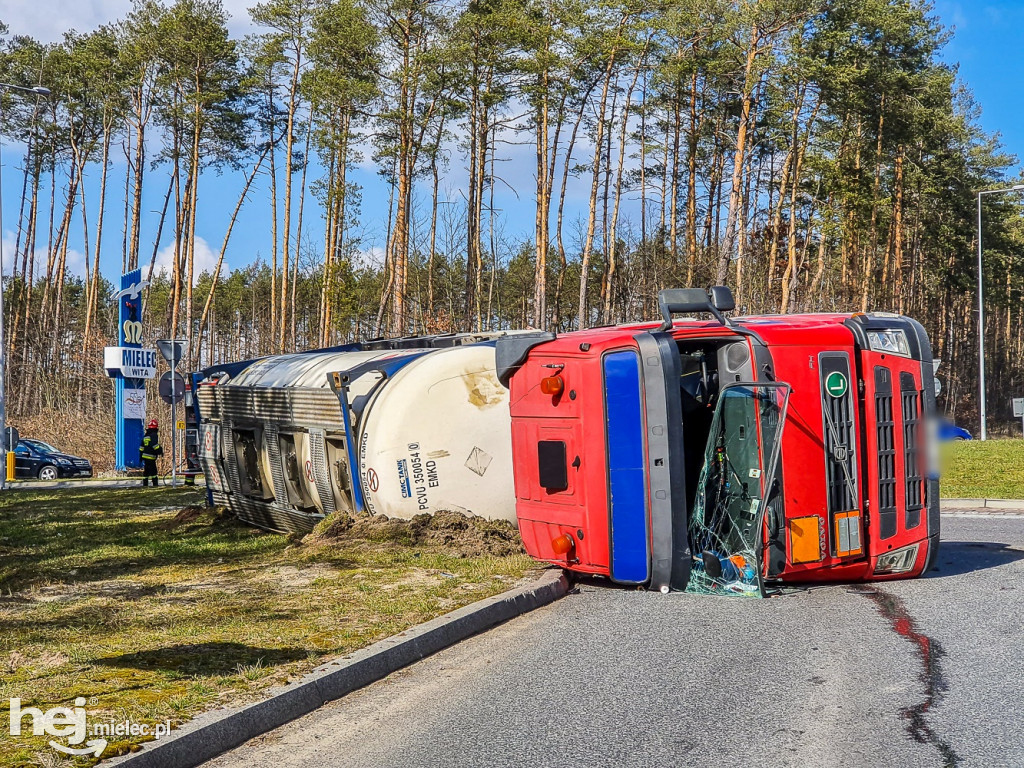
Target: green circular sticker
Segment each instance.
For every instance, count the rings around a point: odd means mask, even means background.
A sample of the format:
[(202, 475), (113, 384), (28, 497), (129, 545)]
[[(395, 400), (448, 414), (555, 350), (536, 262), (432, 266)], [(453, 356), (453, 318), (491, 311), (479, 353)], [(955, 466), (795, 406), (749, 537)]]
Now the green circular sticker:
[(835, 398), (843, 397), (847, 393), (848, 387), (848, 381), (846, 376), (842, 373), (838, 371), (833, 371), (827, 375), (825, 382), (825, 387), (828, 394)]

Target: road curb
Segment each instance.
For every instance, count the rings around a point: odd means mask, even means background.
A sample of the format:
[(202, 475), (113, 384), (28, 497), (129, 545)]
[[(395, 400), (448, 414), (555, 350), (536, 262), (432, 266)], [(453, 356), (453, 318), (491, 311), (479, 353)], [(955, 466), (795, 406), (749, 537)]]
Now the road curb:
[(940, 507), (942, 511), (950, 510), (983, 509), (1014, 510), (1024, 511), (1024, 500), (1012, 499), (961, 498), (955, 499), (940, 499)]
[[(72, 479), (52, 481), (27, 480), (7, 481), (6, 490), (19, 491), (37, 491), (61, 489), (84, 489), (93, 490), (142, 487), (142, 475), (136, 477), (122, 478)], [(194, 487), (206, 489), (205, 480), (199, 475)], [(170, 487), (170, 476), (161, 477), (161, 487)], [(177, 488), (184, 488), (183, 479), (179, 478)]]
[(1024, 510), (1011, 510), (987, 512), (982, 510), (976, 511), (966, 510), (960, 511), (951, 511), (942, 513), (942, 518), (979, 519), (1015, 519), (1019, 520), (1024, 519)]
[(135, 768), (191, 768), (249, 740), (310, 712), (329, 702), (376, 681), (404, 667), (485, 630), (554, 601), (566, 594), (569, 588), (568, 578), (561, 570), (549, 569), (533, 583), (477, 602), (417, 626), (341, 658), (323, 664), (295, 683), (272, 689), (270, 698), (238, 708), (207, 712), (184, 725), (167, 738), (144, 744), (139, 752), (104, 761), (105, 765)]

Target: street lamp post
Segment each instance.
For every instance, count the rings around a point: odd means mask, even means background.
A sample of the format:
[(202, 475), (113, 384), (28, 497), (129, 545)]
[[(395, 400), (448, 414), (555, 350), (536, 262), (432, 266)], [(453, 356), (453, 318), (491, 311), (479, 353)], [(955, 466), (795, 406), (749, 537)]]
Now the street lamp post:
[(1007, 188), (978, 191), (977, 200), (978, 290), (979, 368), (979, 382), (980, 440), (987, 440), (986, 384), (984, 341), (984, 310), (983, 287), (982, 212), (982, 195), (993, 194), (1024, 190), (1024, 184), (1018, 184)]
[[(5, 315), (3, 281), (3, 234), (2, 169), (2, 145), (0, 145), (0, 490), (5, 489), (7, 480), (7, 458), (8, 448), (7, 441), (8, 433), (6, 421), (6, 395), (5, 391), (6, 365), (4, 322)], [(0, 88), (32, 94), (41, 97), (46, 97), (50, 95), (50, 90), (42, 86), (26, 87), (4, 83), (0, 83)], [(2, 100), (0, 100), (0, 122), (2, 122)]]

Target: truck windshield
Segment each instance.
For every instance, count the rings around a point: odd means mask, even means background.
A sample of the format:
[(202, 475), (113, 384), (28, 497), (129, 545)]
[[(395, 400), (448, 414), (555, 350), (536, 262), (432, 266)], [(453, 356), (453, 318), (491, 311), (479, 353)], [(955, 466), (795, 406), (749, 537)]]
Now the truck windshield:
[(727, 385), (720, 391), (706, 446), (694, 505), (690, 515), (689, 536), (694, 560), (688, 591), (706, 594), (733, 594), (759, 596), (763, 594), (762, 561), (764, 508), (779, 491), (774, 481), (790, 388), (786, 383), (739, 383)]

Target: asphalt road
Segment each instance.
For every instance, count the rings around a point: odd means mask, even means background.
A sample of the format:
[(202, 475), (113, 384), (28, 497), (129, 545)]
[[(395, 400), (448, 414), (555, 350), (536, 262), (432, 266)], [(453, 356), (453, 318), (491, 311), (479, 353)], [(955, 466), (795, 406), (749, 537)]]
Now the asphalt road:
[(1024, 517), (983, 518), (943, 517), (945, 543), (937, 570), (922, 580), (888, 583), (863, 592), (847, 586), (817, 588), (763, 601), (622, 590), (590, 581), (562, 600), (445, 651), (234, 750), (207, 764), (219, 768), (321, 766), (697, 766), (1024, 766)]

